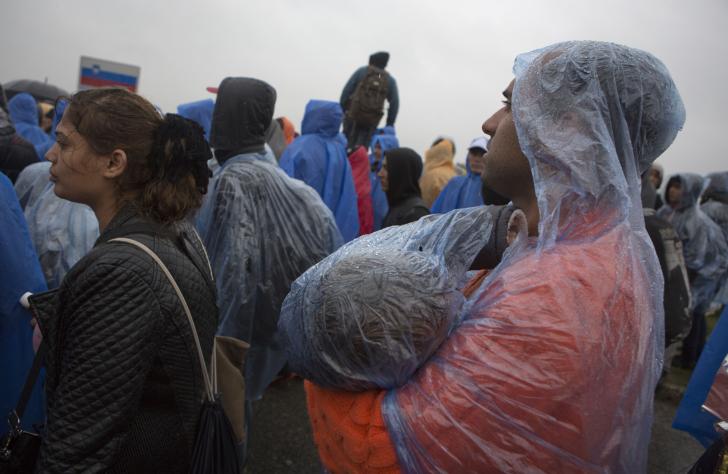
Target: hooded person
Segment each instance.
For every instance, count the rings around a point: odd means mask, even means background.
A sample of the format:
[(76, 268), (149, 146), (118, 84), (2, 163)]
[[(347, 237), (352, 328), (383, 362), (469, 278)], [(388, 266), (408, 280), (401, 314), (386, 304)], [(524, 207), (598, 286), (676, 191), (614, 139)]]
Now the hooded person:
[[(381, 230), (384, 219), (389, 211), (389, 207), (386, 194), (382, 188), (379, 175), (384, 159), (384, 155), (389, 149), (399, 148), (399, 141), (394, 133), (394, 129), (391, 128), (392, 134), (385, 133), (375, 135), (371, 144), (371, 152), (369, 156), (370, 166), (370, 172), (371, 194), (374, 222), (374, 231)], [(386, 129), (391, 127), (384, 127)]]
[(4, 173), (14, 184), (20, 172), (30, 164), (38, 162), (38, 156), (33, 146), (28, 142), (17, 134), (15, 128), (11, 122), (6, 110), (0, 105), (0, 172)]
[[(20, 304), (21, 297), (27, 292), (36, 293), (45, 291), (46, 287), (38, 260), (29, 237), (24, 217), (10, 181), (4, 174), (0, 172), (0, 259), (3, 263), (3, 271), (0, 275), (0, 376), (2, 382), (0, 390), (0, 413), (7, 414), (16, 408), (24, 384), (33, 361), (31, 313)], [(37, 432), (32, 426), (44, 423), (43, 383), (41, 376), (36, 382), (22, 421), (22, 427), (31, 432)], [(8, 431), (8, 423), (3, 423), (0, 427), (0, 437)]]
[(286, 139), (282, 128), (277, 120), (272, 120), (271, 123), (266, 132), (266, 143), (270, 148), (274, 155), (276, 160), (280, 160), (287, 146)]
[(52, 144), (52, 140), (46, 132), (39, 126), (38, 107), (37, 103), (33, 96), (27, 93), (21, 93), (14, 96), (8, 103), (8, 110), (12, 121), (18, 134), (33, 145), (36, 150), (38, 160), (42, 160), (46, 152)]
[(404, 147), (387, 150), (384, 155), (382, 167), (379, 172), (382, 188), (386, 194), (389, 208), (387, 215), (383, 221), (382, 228), (402, 225), (419, 220), (423, 216), (430, 214), (428, 207), (423, 202), (418, 181), (422, 171), (422, 158), (413, 150)]
[(420, 186), (422, 190), (422, 197), (424, 202), (427, 207), (431, 207), (438, 196), (451, 179), (456, 176), (454, 161), (455, 145), (450, 139), (439, 139), (434, 142), (432, 147), (425, 152), (424, 172), (420, 180)]
[(484, 180), (525, 212), (529, 236), (522, 235), (508, 248), (500, 264), (480, 278), (483, 283), (466, 288), (472, 304), (459, 326), (407, 384), (394, 390), (351, 393), (331, 391), (307, 383), (309, 413), (323, 463), (330, 471), (370, 472), (646, 472), (654, 392), (662, 367), (662, 278), (658, 262), (644, 226), (640, 196), (640, 176), (672, 142), (685, 121), (685, 108), (666, 67), (649, 53), (618, 45), (598, 42), (566, 42), (516, 57), (514, 83), (505, 90), (506, 105), (485, 122), (483, 129), (491, 138)]
[(353, 178), (357, 195), (357, 201), (359, 220), (359, 235), (365, 235), (374, 231), (374, 220), (371, 191), (370, 170), (369, 158), (364, 147), (359, 147), (349, 155), (348, 159), (351, 166)]
[(466, 161), (466, 175), (452, 178), (436, 199), (432, 206), (431, 213), (445, 213), (455, 209), (479, 206), (484, 204), (483, 200), (482, 189), (483, 185), (481, 177), (485, 156), (487, 152), (488, 140), (485, 136), (474, 139), (469, 146)]
[(287, 147), (278, 165), (290, 176), (301, 180), (316, 190), (333, 214), (344, 241), (348, 242), (359, 235), (359, 226), (357, 198), (351, 167), (347, 158), (345, 143), (339, 134), (343, 113), (338, 103), (329, 101), (311, 100), (307, 105), (302, 124), (301, 136)]
[(209, 255), (217, 286), (220, 315), (218, 334), (242, 339), (250, 344), (245, 367), (246, 398), (248, 402), (260, 399), (268, 386), (285, 366), (287, 359), (278, 339), (277, 324), (281, 305), (293, 281), (306, 270), (340, 246), (342, 240), (331, 212), (312, 188), (286, 175), (276, 164), (266, 147), (265, 134), (273, 115), (277, 92), (269, 85), (257, 79), (229, 77), (222, 81), (215, 106), (211, 134), (211, 143), (220, 166), (211, 179), (209, 189), (197, 218), (197, 226)]
[(275, 119), (279, 124), (284, 136), (286, 146), (291, 144), (299, 135), (295, 129), (295, 125), (286, 117), (279, 117)]
[[(708, 178), (709, 182), (708, 187), (703, 195), (701, 210), (717, 224), (723, 232), (724, 238), (728, 243), (728, 172), (709, 173)], [(716, 297), (715, 302), (721, 305), (728, 304), (728, 273), (724, 278)]]
[(202, 127), (205, 133), (205, 137), (209, 142), (210, 138), (210, 132), (214, 107), (214, 101), (210, 98), (202, 100), (177, 105), (177, 113), (186, 118), (194, 121)]
[(728, 271), (728, 244), (720, 227), (701, 210), (700, 199), (707, 184), (702, 176), (691, 173), (684, 173), (670, 177), (666, 186), (666, 204), (658, 211), (658, 215), (670, 221), (682, 243), (684, 257), (689, 276), (692, 299), (692, 308), (693, 323), (690, 332), (683, 342), (682, 359), (682, 367), (693, 368), (705, 344), (707, 329), (705, 315), (718, 293), (720, 286)]

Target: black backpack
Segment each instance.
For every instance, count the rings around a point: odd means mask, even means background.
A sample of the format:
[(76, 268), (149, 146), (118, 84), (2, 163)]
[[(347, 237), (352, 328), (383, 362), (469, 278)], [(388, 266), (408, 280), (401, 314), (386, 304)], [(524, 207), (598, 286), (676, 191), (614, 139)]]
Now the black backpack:
[(365, 77), (358, 84), (352, 96), (351, 103), (347, 114), (350, 119), (358, 125), (366, 127), (376, 127), (384, 114), (384, 102), (388, 94), (389, 78), (388, 74), (385, 70), (369, 65)]

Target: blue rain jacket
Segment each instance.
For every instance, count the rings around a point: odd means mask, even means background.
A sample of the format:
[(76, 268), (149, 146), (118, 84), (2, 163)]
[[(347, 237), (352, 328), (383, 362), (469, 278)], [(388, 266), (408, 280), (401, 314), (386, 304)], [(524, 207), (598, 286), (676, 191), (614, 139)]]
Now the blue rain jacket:
[(296, 139), (287, 147), (280, 160), (279, 165), (289, 176), (299, 179), (315, 189), (332, 212), (343, 237), (346, 242), (358, 237), (359, 231), (357, 196), (355, 186), (345, 147), (339, 134), (343, 113), (339, 104), (331, 101), (311, 100), (307, 105), (302, 124), (302, 135)]
[[(482, 194), (482, 180), (480, 174), (475, 174), (471, 169), (469, 160), (466, 160), (466, 176), (457, 176), (451, 179), (434, 202), (431, 211), (433, 213), (446, 213), (455, 209), (479, 206), (484, 205)], [(487, 151), (488, 141), (486, 137), (478, 137), (472, 141), (468, 150), (475, 148), (481, 148)]]
[(37, 103), (33, 96), (27, 93), (22, 93), (14, 96), (8, 103), (9, 114), (17, 133), (32, 144), (35, 148), (40, 160), (44, 158), (45, 153), (50, 147), (52, 140), (39, 126), (38, 109)]
[(277, 325), (281, 305), (293, 282), (310, 267), (338, 248), (343, 242), (331, 212), (312, 188), (286, 175), (276, 164), (270, 152), (241, 154), (226, 160), (214, 173), (197, 219), (196, 226), (208, 252), (218, 291), (219, 321), (218, 334), (239, 338), (250, 344), (245, 366), (246, 398), (251, 401), (260, 399), (267, 387), (286, 364), (286, 353), (279, 341)]
[[(0, 261), (4, 267), (0, 275), (0, 381), (0, 414), (3, 420), (0, 424), (0, 435), (5, 434), (9, 428), (4, 418), (16, 405), (33, 360), (31, 314), (19, 302), (22, 295), (27, 292), (35, 293), (45, 291), (46, 286), (41, 269), (31, 242), (26, 224), (11, 182), (4, 174), (0, 173)], [(39, 377), (21, 424), (28, 430), (33, 431), (32, 424), (43, 424), (44, 412), (42, 377)]]
[(196, 101), (179, 105), (177, 108), (177, 113), (182, 116), (198, 123), (204, 129), (206, 138), (209, 142), (210, 136), (210, 132), (214, 107), (214, 101), (208, 98), (208, 99)]
[(397, 137), (395, 136), (393, 127), (384, 127), (383, 132), (391, 130), (392, 134), (375, 135), (372, 140), (370, 157), (370, 163), (374, 170), (370, 172), (371, 193), (374, 217), (374, 231), (381, 230), (384, 219), (389, 211), (388, 201), (385, 193), (382, 188), (378, 173), (381, 168), (384, 157), (378, 162), (376, 167), (374, 167), (375, 163), (374, 148), (378, 142), (382, 149), (382, 154), (388, 150), (399, 147), (399, 143)]
[(48, 181), (49, 161), (31, 165), (22, 171), (16, 183), (16, 192), (23, 208), (29, 232), (41, 265), (49, 289), (58, 288), (64, 276), (78, 261), (90, 251), (99, 235), (98, 222), (92, 210), (86, 205), (73, 202), (57, 197), (53, 189), (53, 183)]

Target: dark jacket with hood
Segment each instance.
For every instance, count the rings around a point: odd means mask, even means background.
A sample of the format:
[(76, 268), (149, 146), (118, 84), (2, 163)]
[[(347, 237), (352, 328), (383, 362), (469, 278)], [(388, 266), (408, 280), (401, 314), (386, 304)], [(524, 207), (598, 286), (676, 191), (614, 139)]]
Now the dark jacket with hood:
[[(215, 149), (215, 156), (221, 165), (226, 159), (234, 156), (249, 153), (262, 153), (265, 147), (266, 139), (266, 133), (272, 120), (277, 96), (275, 89), (265, 82), (251, 78), (238, 78), (228, 77), (221, 82), (218, 93), (218, 99), (215, 104), (210, 135), (210, 145)], [(224, 100), (219, 99), (224, 96)]]
[(422, 199), (419, 184), (419, 180), (423, 167), (421, 157), (414, 151), (408, 148), (397, 148), (386, 151), (385, 156), (387, 166), (388, 188), (386, 192), (389, 206), (389, 211), (383, 222), (382, 228), (397, 225), (401, 225), (416, 221), (430, 212)]
[(93, 250), (77, 263), (65, 277), (59, 289), (30, 297), (31, 310), (38, 321), (46, 348), (46, 369), (47, 419), (37, 468), (38, 472), (138, 472), (175, 473), (188, 471), (203, 397), (203, 381), (192, 333), (181, 304), (173, 288), (151, 258), (128, 244), (107, 242), (113, 237), (128, 236), (145, 244), (157, 254), (172, 273), (189, 305), (204, 353), (210, 355), (217, 319), (214, 286), (207, 274), (203, 251), (186, 221), (168, 229), (169, 236), (140, 233), (139, 228), (150, 224), (128, 204), (112, 220), (102, 234)]
[(8, 115), (5, 110), (0, 107), (0, 172), (4, 173), (14, 184), (19, 173), (28, 165), (38, 162), (38, 156), (33, 146), (28, 142), (19, 136), (10, 121)]

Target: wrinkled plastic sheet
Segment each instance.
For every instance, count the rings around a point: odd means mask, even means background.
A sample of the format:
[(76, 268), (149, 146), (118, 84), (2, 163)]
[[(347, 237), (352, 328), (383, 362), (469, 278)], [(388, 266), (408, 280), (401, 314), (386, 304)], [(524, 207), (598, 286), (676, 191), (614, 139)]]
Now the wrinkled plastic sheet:
[(295, 372), (323, 387), (357, 391), (379, 388), (389, 389), (403, 385), (448, 336), (459, 320), (465, 299), (459, 289), (472, 262), (484, 244), (484, 237), (492, 233), (500, 207), (483, 207), (457, 211), (441, 216), (429, 216), (408, 225), (389, 228), (360, 238), (346, 245), (308, 271), (295, 282), (283, 305), (279, 327), (289, 354), (289, 366)]

